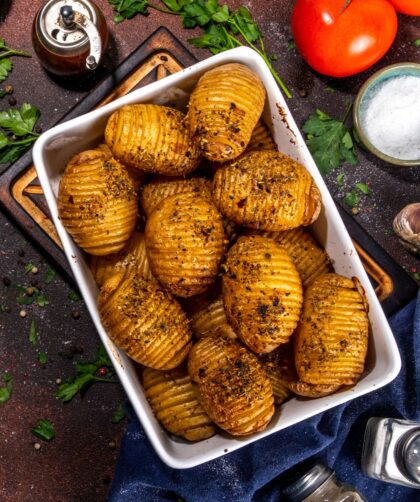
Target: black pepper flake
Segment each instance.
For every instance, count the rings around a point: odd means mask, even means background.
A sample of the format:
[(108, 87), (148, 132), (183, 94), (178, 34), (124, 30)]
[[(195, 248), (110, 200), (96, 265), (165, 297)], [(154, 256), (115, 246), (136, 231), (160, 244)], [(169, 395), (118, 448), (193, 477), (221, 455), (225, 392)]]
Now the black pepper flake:
[(200, 378), (204, 378), (206, 376), (206, 372), (205, 368), (200, 368), (198, 373)]

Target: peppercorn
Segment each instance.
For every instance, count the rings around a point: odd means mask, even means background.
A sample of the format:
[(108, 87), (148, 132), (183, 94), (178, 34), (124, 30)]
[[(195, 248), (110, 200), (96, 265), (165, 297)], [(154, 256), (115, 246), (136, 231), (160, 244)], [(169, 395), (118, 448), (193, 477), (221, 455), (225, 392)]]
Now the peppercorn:
[(26, 316), (27, 314), (25, 310), (21, 310), (19, 314), (21, 318), (27, 317)]
[(110, 449), (114, 449), (116, 448), (116, 444), (115, 441), (109, 441), (108, 446)]
[(3, 280), (3, 284), (7, 287), (11, 285), (11, 280), (7, 277), (3, 277), (2, 282)]
[(14, 91), (14, 89), (12, 85), (9, 84), (4, 87), (4, 91), (8, 94), (12, 94)]
[(8, 103), (12, 106), (16, 105), (17, 104), (17, 100), (12, 96), (8, 98)]
[(37, 451), (41, 449), (41, 444), (37, 442), (33, 444), (35, 445), (34, 446), (35, 450), (37, 450)]
[(21, 250), (19, 250), (18, 255), (19, 257), (23, 257), (25, 256), (25, 252), (22, 248)]
[(4, 310), (6, 313), (11, 313), (11, 309), (10, 306), (6, 306), (5, 305)]
[(36, 274), (38, 273), (38, 268), (34, 266), (33, 268), (32, 266), (31, 273), (35, 275)]
[(62, 382), (61, 378), (57, 378), (55, 382), (57, 385), (60, 385)]
[(33, 287), (29, 287), (25, 289), (25, 291), (26, 295), (31, 296), (34, 294), (35, 290), (35, 288)]
[(102, 366), (99, 370), (99, 375), (103, 377), (104, 376), (106, 376), (108, 371), (107, 372), (107, 368), (103, 367)]
[(72, 311), (71, 314), (72, 318), (76, 320), (80, 318), (80, 312), (76, 310), (74, 311)]
[(308, 93), (305, 89), (298, 89), (298, 95), (303, 98), (307, 97)]

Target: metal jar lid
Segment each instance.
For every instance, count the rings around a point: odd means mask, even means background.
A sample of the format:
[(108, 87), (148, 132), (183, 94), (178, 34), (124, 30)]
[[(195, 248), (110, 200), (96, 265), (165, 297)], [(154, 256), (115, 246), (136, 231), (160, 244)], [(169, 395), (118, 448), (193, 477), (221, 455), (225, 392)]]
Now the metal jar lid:
[(420, 484), (420, 429), (415, 429), (405, 434), (401, 437), (395, 450), (396, 460), (399, 468), (405, 476), (413, 482)]
[(36, 31), (40, 41), (45, 47), (56, 54), (64, 56), (73, 55), (83, 51), (90, 43), (90, 53), (86, 60), (86, 67), (93, 70), (98, 64), (102, 54), (102, 43), (97, 27), (98, 22), (96, 13), (94, 8), (89, 0), (49, 0), (41, 10), (37, 18), (36, 25)]
[(286, 488), (283, 492), (291, 502), (299, 502), (303, 500), (318, 489), (322, 484), (334, 474), (332, 470), (321, 463), (316, 463), (311, 469), (293, 483)]

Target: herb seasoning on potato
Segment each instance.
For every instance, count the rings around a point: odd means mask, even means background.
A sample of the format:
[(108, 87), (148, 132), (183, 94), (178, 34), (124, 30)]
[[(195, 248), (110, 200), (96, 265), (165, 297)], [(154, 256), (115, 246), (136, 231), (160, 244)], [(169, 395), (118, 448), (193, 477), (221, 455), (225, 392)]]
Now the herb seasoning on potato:
[(98, 300), (98, 307), (102, 323), (109, 337), (135, 361), (147, 367), (165, 370), (174, 368), (181, 364), (187, 356), (191, 347), (191, 334), (186, 316), (178, 302), (154, 281), (147, 280), (134, 271), (129, 271), (125, 274), (119, 272), (108, 279), (102, 287)]
[(189, 373), (192, 381), (197, 384), (197, 391), (200, 401), (210, 418), (220, 427), (235, 436), (245, 436), (265, 429), (272, 417), (274, 411), (272, 387), (270, 381), (255, 355), (250, 352), (237, 341), (218, 336), (209, 336), (201, 339), (193, 347), (189, 355), (188, 366)]
[(198, 153), (190, 139), (187, 128), (184, 123), (184, 114), (178, 110), (168, 107), (149, 104), (135, 104), (124, 106), (113, 113), (108, 121), (105, 132), (105, 140), (116, 158), (126, 165), (143, 171), (161, 174), (168, 176), (175, 176), (188, 174), (197, 167), (199, 160)]
[(257, 353), (265, 353), (270, 352), (277, 348), (280, 344), (287, 343), (298, 323), (302, 307), (302, 284), (296, 268), (287, 252), (271, 239), (257, 235), (241, 236), (227, 254), (223, 277), (223, 299), (227, 318), (236, 333), (247, 346)]
[(265, 89), (259, 77), (246, 66), (242, 64), (233, 63), (219, 66), (205, 73), (198, 82), (190, 97), (188, 116), (189, 128), (191, 136), (204, 156), (208, 159), (215, 162), (223, 162), (234, 159), (244, 152), (250, 140), (253, 131), (263, 110), (265, 99)]
[(219, 266), (227, 244), (222, 222), (222, 217), (212, 203), (206, 198), (193, 193), (179, 193), (165, 199), (148, 218), (145, 231), (147, 252), (150, 265), (153, 275), (172, 293), (178, 296), (187, 297), (201, 293), (214, 283), (219, 270)]
[(214, 176), (213, 185), (213, 199), (217, 207), (224, 216), (240, 225), (255, 229), (275, 231), (286, 230), (313, 223), (318, 217), (321, 207), (320, 193), (308, 171), (300, 164), (283, 154), (272, 151), (255, 151), (244, 154), (239, 159), (219, 168)]
[(82, 152), (74, 156), (67, 165), (60, 182), (58, 197), (58, 214), (64, 226), (77, 244), (89, 254), (100, 256), (118, 252), (124, 247), (134, 229), (137, 217), (137, 194), (139, 182), (135, 175), (114, 159), (106, 146), (102, 145), (96, 149)]
[(312, 385), (352, 385), (356, 383), (363, 372), (368, 343), (368, 335), (369, 325), (367, 313), (368, 309), (363, 289), (356, 278), (351, 279), (332, 273), (317, 278), (306, 290), (303, 309), (302, 320), (295, 334), (295, 360), (297, 372), (301, 381)]

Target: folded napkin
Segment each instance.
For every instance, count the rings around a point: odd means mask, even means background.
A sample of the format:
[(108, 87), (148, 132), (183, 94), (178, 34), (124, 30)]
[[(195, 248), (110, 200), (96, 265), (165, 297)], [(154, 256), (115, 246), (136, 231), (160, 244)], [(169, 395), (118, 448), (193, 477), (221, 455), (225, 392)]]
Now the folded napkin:
[(141, 426), (132, 412), (127, 432), (123, 439), (114, 478), (109, 493), (109, 501), (114, 502), (146, 502), (177, 501), (181, 498), (189, 502), (244, 502), (259, 501), (270, 502), (286, 500), (281, 491), (289, 482), (286, 470), (311, 457), (324, 463), (335, 470), (339, 479), (356, 487), (368, 501), (405, 502), (420, 500), (420, 491), (370, 479), (361, 472), (360, 465), (363, 437), (367, 421), (371, 416), (403, 418), (420, 421), (420, 293), (419, 297), (391, 318), (390, 322), (402, 356), (402, 368), (398, 377), (390, 384), (379, 390), (311, 418), (216, 460), (191, 469), (175, 470), (165, 465), (157, 456), (146, 437)]

